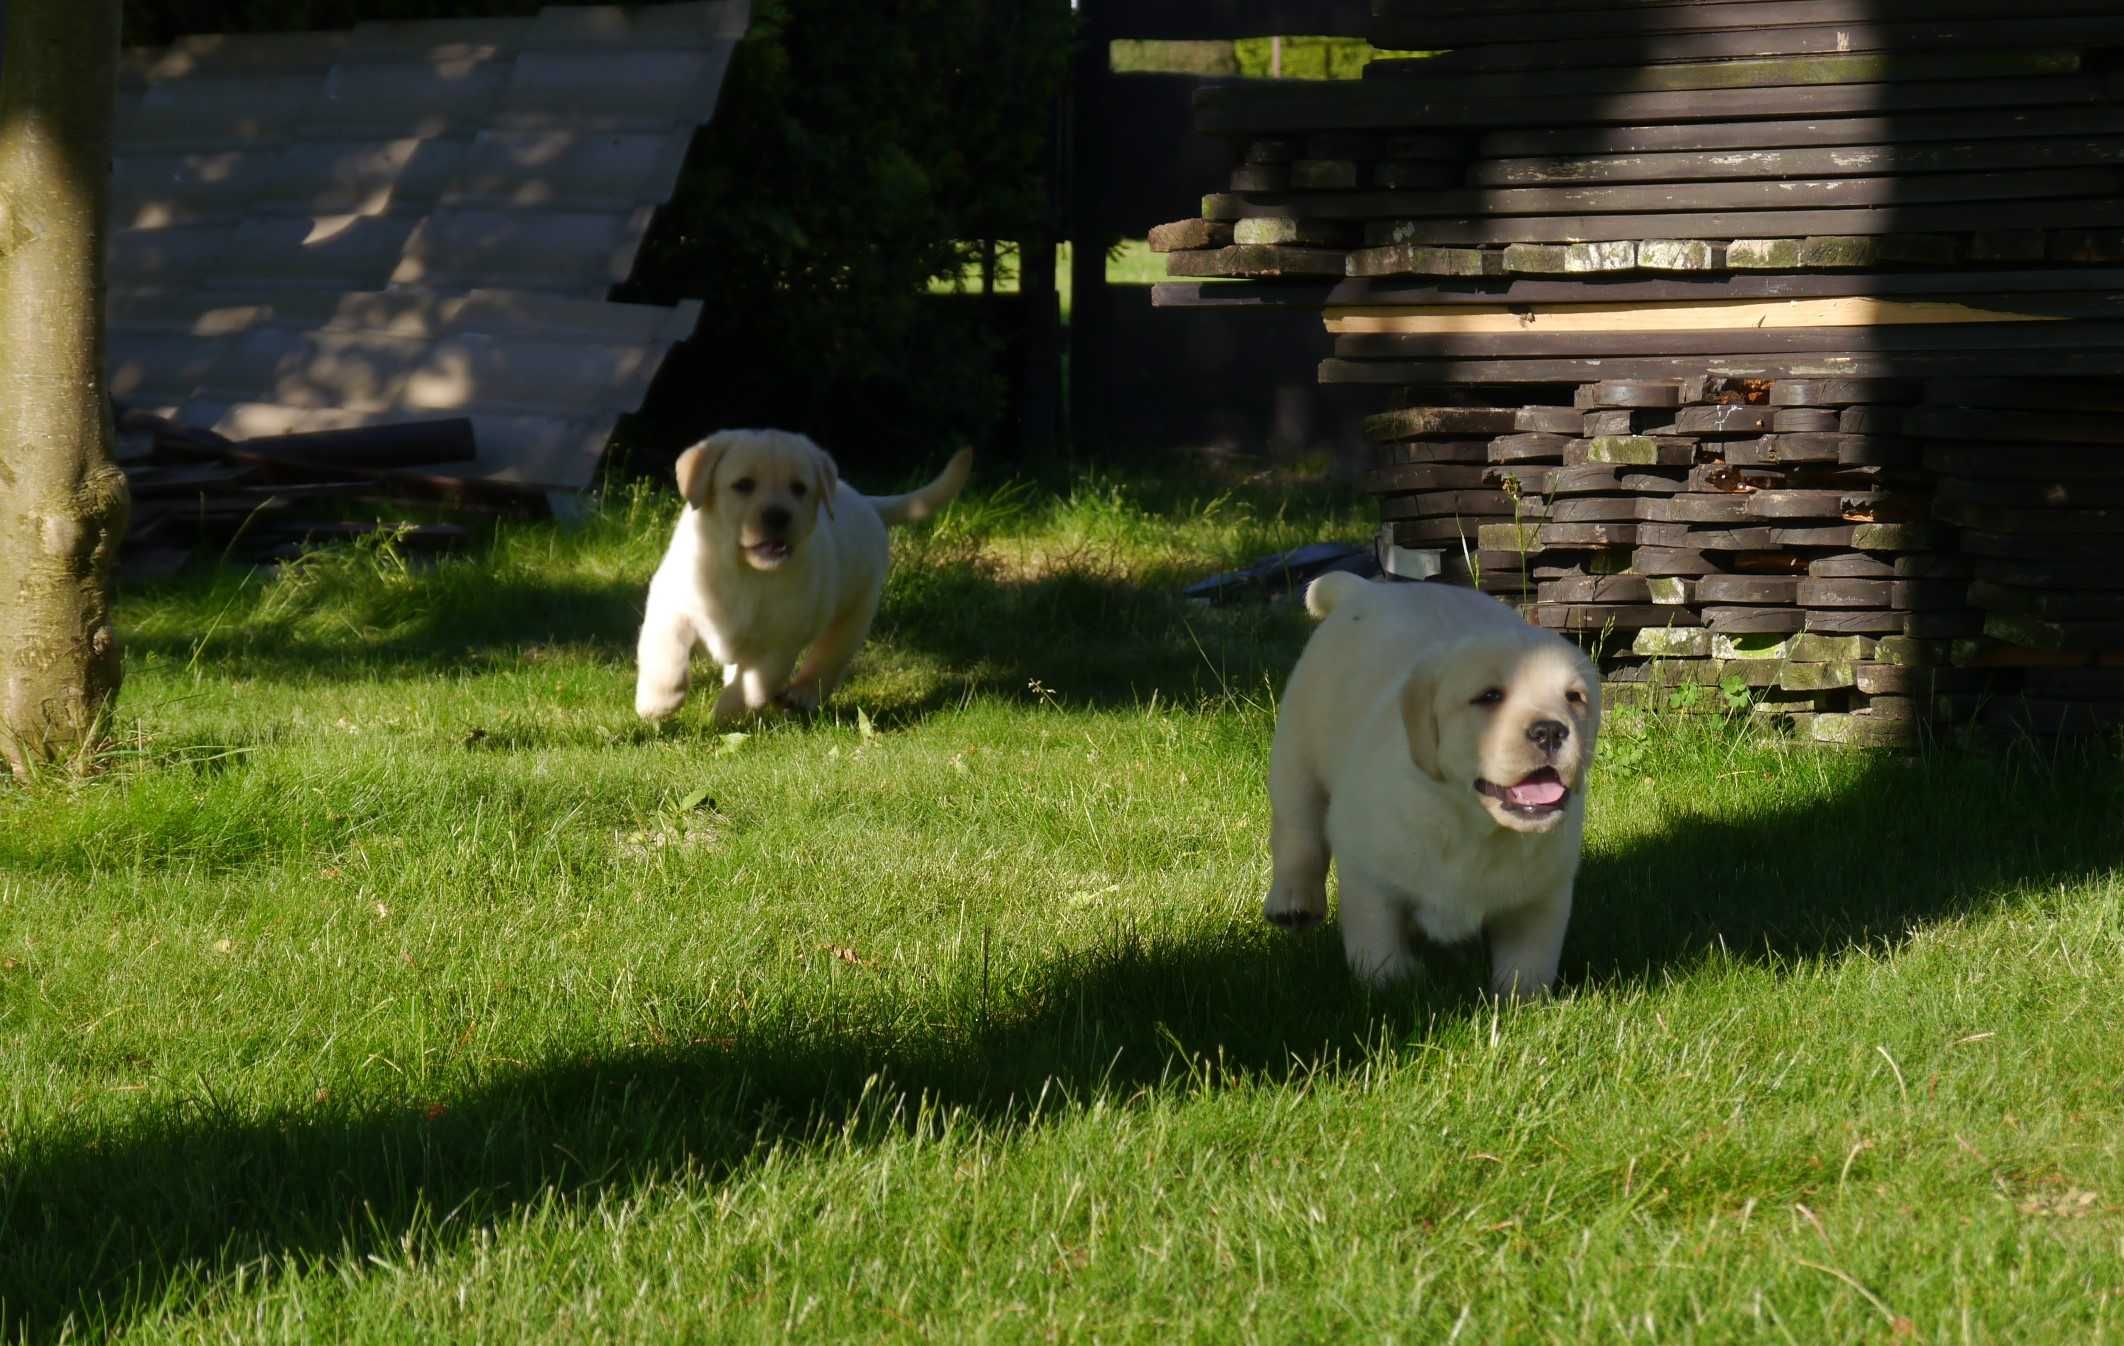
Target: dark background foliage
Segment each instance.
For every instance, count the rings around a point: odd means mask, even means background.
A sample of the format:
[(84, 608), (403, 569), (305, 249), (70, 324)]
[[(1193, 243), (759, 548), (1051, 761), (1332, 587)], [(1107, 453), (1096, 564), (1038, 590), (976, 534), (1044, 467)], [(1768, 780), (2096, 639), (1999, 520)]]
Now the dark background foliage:
[[(1066, 0), (754, 0), (752, 25), (727, 74), (714, 122), (696, 138), (673, 203), (660, 212), (631, 279), (613, 297), (656, 304), (701, 298), (705, 312), (694, 340), (673, 352), (643, 412), (623, 428), (619, 458), (633, 468), (661, 472), (683, 444), (721, 425), (773, 425), (810, 431), (852, 464), (936, 463), (952, 442), (986, 442), (1001, 424), (1006, 398), (1005, 305), (929, 296), (931, 279), (962, 274), (983, 241), (1039, 237), (1051, 228), (1049, 166), (1054, 100), (1064, 76), (1073, 20)], [(338, 28), (370, 20), (533, 14), (536, 0), (126, 0), (126, 42), (158, 45), (184, 33)]]

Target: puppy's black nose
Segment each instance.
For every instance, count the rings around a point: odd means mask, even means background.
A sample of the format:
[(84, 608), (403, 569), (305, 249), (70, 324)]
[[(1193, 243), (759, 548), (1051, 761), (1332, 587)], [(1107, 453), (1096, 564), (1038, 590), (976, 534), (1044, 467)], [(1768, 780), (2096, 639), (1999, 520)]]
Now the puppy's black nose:
[(1540, 720), (1530, 725), (1526, 732), (1526, 737), (1550, 754), (1554, 754), (1571, 733), (1567, 725), (1557, 720)]
[(760, 516), (761, 524), (770, 531), (779, 532), (787, 529), (792, 517), (789, 510), (780, 506), (771, 506), (761, 511)]

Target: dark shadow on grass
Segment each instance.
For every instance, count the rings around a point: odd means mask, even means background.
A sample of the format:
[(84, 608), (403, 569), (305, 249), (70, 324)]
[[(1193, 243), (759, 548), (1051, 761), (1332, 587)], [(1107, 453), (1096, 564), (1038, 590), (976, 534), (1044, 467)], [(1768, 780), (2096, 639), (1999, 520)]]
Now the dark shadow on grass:
[[(1565, 962), (1568, 977), (1598, 981), (1655, 977), (1690, 966), (1716, 947), (1744, 960), (1816, 957), (1858, 946), (1892, 947), (1928, 924), (1984, 910), (2015, 890), (2082, 881), (2124, 869), (2124, 757), (2113, 744), (2029, 739), (2002, 750), (1933, 752), (1922, 757), (1870, 752), (1816, 802), (1803, 807), (1724, 818), (1706, 813), (1669, 820), (1656, 837), (1585, 858)], [(1760, 764), (1742, 753), (1734, 769), (1755, 769)]]
[[(398, 1256), (404, 1239), (447, 1250), (471, 1230), (514, 1217), (555, 1194), (573, 1204), (682, 1174), (720, 1181), (775, 1146), (908, 1132), (919, 1110), (892, 1105), (912, 1095), (1003, 1128), (1041, 1125), (1061, 1100), (1101, 1095), (1125, 1107), (1140, 1090), (1174, 1080), (1213, 1090), (1235, 1076), (1275, 1082), (1336, 1073), (1376, 1046), (1403, 1047), (1481, 1009), (1482, 952), (1473, 946), (1433, 952), (1425, 985), (1375, 997), (1348, 980), (1333, 929), (1295, 937), (1247, 925), (1186, 940), (1144, 941), (1121, 929), (1093, 951), (1056, 957), (1006, 994), (990, 986), (978, 950), (952, 971), (942, 1011), (919, 1037), (865, 1025), (904, 1020), (863, 1009), (892, 998), (891, 986), (857, 980), (843, 1010), (661, 1024), (669, 1046), (583, 1051), (534, 1064), (474, 1091), (367, 1111), (333, 1102), (265, 1115), (239, 1111), (202, 1085), (193, 1106), (118, 1135), (15, 1136), (0, 1182), (0, 1335), (48, 1341), (117, 1332), (173, 1291), (185, 1298), (259, 1258)], [(1890, 949), (1929, 924), (1983, 912), (2018, 892), (2092, 880), (2124, 865), (2124, 763), (2095, 748), (2048, 760), (2033, 748), (2000, 756), (1948, 754), (1916, 764), (1876, 755), (1851, 768), (1847, 781), (1799, 807), (1741, 818), (1681, 817), (1655, 835), (1588, 856), (1566, 959), (1566, 992), (1680, 978), (1719, 948), (1738, 962), (1775, 968), (1860, 947)]]

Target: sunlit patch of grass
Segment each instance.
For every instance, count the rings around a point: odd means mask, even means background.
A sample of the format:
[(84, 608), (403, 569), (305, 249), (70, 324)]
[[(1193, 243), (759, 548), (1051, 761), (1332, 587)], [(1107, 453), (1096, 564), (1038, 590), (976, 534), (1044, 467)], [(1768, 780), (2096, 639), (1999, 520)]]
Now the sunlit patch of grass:
[(659, 491), (617, 493), (586, 526), (514, 525), (463, 555), (416, 567), (383, 542), (263, 574), (212, 573), (122, 600), (129, 675), (106, 772), (0, 795), (0, 1339), (292, 1340), (785, 1338), (1212, 1340), (2101, 1339), (2115, 1324), (2124, 1124), (2113, 1028), (2124, 1008), (2123, 775), (2113, 752), (1890, 755), (1802, 751), (1719, 717), (1618, 711), (1596, 765), (1585, 867), (1558, 1001), (1508, 1012), (1482, 1002), (1479, 949), (1434, 950), (1417, 985), (1375, 996), (1350, 982), (1333, 929), (1294, 939), (1260, 921), (1274, 696), (1308, 629), (1292, 603), (1202, 609), (1177, 596), (1183, 582), (1294, 544), (1368, 534), (1367, 510), (1328, 492), (1101, 477), (982, 484), (927, 527), (902, 531), (878, 633), (825, 713), (720, 730), (692, 706), (661, 729), (630, 713), (633, 626), (676, 505)]

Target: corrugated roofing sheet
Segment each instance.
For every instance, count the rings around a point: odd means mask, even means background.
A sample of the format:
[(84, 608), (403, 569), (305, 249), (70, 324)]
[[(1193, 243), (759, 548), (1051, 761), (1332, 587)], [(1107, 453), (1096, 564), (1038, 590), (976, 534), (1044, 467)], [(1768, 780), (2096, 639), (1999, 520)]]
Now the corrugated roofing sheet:
[(125, 55), (114, 158), (108, 260), (111, 391), (123, 402), (238, 437), (454, 414), (474, 420), (480, 459), (465, 474), (559, 490), (587, 485), (619, 415), (637, 408), (666, 352), (697, 324), (697, 301), (671, 308), (605, 303), (607, 290), (628, 275), (657, 205), (670, 198), (692, 134), (711, 117), (729, 58), (749, 19), (748, 0), (648, 7), (549, 7), (533, 18), (364, 24), (348, 32), (203, 36)]

